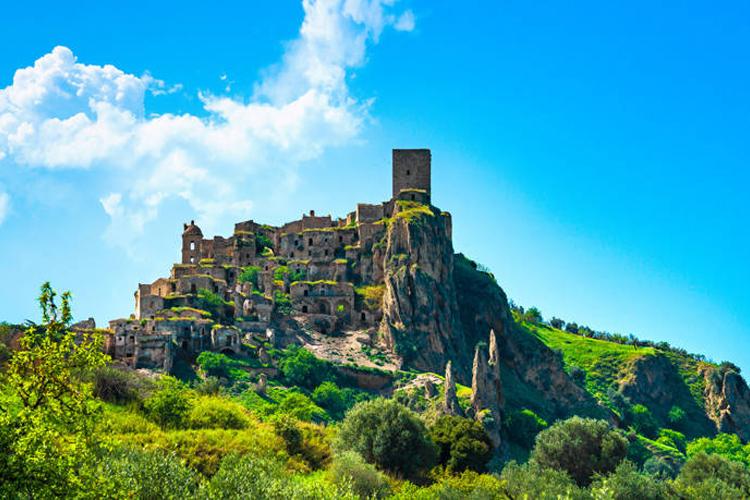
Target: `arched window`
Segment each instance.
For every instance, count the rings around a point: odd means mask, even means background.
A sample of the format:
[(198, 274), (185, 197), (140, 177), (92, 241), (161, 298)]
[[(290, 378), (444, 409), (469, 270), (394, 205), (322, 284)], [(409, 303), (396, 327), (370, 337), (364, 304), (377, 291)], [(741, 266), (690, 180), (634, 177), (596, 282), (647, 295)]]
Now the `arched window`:
[(194, 283), (190, 285), (190, 292), (193, 294), (195, 294), (197, 290), (196, 291), (196, 286)]
[(309, 294), (309, 292), (306, 288), (303, 292), (303, 296), (308, 296)]
[(367, 313), (363, 312), (361, 314), (361, 321), (366, 321), (366, 314)]
[(190, 241), (190, 247), (189, 247), (191, 251), (194, 251), (196, 246), (195, 241)]
[(303, 306), (302, 307), (302, 312), (304, 313), (308, 313), (308, 307), (309, 306), (305, 305)]
[(309, 246), (312, 246), (313, 244), (313, 239), (311, 238), (309, 238), (308, 242)]

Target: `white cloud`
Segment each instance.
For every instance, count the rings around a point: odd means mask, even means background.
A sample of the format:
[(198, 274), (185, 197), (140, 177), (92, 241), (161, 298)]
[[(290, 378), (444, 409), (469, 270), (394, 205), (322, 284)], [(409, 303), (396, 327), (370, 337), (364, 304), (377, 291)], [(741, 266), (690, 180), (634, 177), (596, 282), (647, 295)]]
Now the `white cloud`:
[(79, 63), (70, 48), (56, 47), (30, 67), (17, 70), (10, 86), (0, 90), (0, 158), (26, 168), (90, 168), (111, 172), (117, 187), (100, 198), (102, 207), (112, 220), (107, 237), (125, 245), (158, 215), (162, 201), (177, 197), (189, 203), (209, 230), (220, 217), (247, 217), (253, 205), (245, 189), (256, 175), (272, 176), (282, 186), (292, 185), (296, 166), (357, 137), (367, 119), (370, 102), (350, 95), (346, 72), (365, 63), (367, 44), (376, 43), (386, 26), (409, 31), (414, 25), (412, 12), (392, 13), (394, 0), (303, 0), (304, 19), (297, 38), (287, 44), (281, 63), (267, 70), (249, 102), (222, 96), (198, 95), (208, 116), (204, 118), (189, 114), (145, 116), (144, 99), (146, 91), (156, 95), (181, 91), (181, 85), (170, 85), (149, 75), (135, 76), (110, 65), (99, 66)]
[(4, 192), (0, 191), (0, 225), (4, 221), (10, 209), (10, 198), (8, 194)]

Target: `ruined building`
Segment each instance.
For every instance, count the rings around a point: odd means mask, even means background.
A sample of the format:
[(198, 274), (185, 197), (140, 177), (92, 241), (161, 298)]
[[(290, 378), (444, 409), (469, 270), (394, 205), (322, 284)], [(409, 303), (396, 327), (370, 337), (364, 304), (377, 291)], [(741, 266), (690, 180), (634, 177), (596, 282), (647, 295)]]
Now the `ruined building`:
[[(410, 240), (407, 233), (391, 230), (400, 223), (428, 213), (434, 233), (429, 238), (446, 242), (440, 252), (452, 260), (451, 215), (431, 206), (431, 151), (426, 149), (392, 150), (392, 197), (379, 205), (361, 203), (344, 218), (334, 219), (329, 215), (321, 216), (312, 211), (297, 220), (275, 227), (248, 221), (237, 223), (231, 236), (207, 238), (193, 220), (182, 228), (181, 262), (173, 265), (169, 275), (148, 284), (139, 284), (135, 294), (135, 312), (130, 318), (111, 321), (107, 349), (110, 354), (131, 366), (169, 370), (176, 355), (194, 356), (204, 350), (238, 352), (243, 342), (255, 339), (286, 341), (296, 334), (313, 331), (322, 335), (357, 330), (380, 334), (384, 343), (393, 342), (398, 328), (419, 328), (419, 318), (405, 317), (412, 313), (383, 306), (390, 300), (398, 300), (399, 290), (390, 290), (400, 278), (396, 275), (408, 258)], [(437, 280), (447, 277), (453, 262), (439, 255), (436, 264), (423, 263)], [(441, 307), (455, 308), (455, 297), (437, 295)]]

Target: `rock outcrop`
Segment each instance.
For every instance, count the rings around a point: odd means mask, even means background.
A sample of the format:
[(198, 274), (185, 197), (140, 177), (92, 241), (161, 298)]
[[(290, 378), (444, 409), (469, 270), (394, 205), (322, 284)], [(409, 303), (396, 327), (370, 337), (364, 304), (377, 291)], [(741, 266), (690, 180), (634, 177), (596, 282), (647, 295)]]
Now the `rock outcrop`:
[(619, 383), (619, 391), (634, 404), (642, 404), (648, 408), (661, 425), (665, 426), (669, 424), (668, 415), (671, 409), (676, 406), (685, 411), (690, 424), (685, 430), (688, 437), (710, 434), (713, 426), (707, 417), (703, 405), (699, 405), (678, 369), (666, 355), (660, 353), (637, 356), (622, 370), (623, 376)]
[(446, 366), (444, 386), (443, 403), (443, 410), (445, 414), (462, 416), (463, 412), (459, 404), (457, 396), (456, 385), (452, 368), (452, 364), (449, 360)]
[(381, 332), (384, 345), (402, 357), (404, 366), (438, 373), (443, 370), (448, 360), (452, 360), (460, 373), (468, 373), (467, 345), (464, 338), (453, 281), (453, 250), (449, 232), (449, 218), (441, 214), (436, 208), (400, 201), (394, 208), (394, 213), (385, 236), (384, 269), (385, 290), (382, 309)]
[(734, 370), (723, 370), (719, 368), (706, 366), (702, 372), (705, 383), (705, 388), (704, 392), (707, 416), (716, 424), (716, 429), (720, 432), (736, 433), (744, 441), (750, 441), (750, 391), (744, 379)]
[(490, 331), (489, 349), (485, 343), (479, 343), (475, 348), (475, 353), (472, 371), (472, 396), (471, 401), (472, 413), (476, 419), (482, 422), (494, 446), (498, 447), (500, 443), (503, 398), (501, 382), (500, 359), (498, 346), (494, 331)]

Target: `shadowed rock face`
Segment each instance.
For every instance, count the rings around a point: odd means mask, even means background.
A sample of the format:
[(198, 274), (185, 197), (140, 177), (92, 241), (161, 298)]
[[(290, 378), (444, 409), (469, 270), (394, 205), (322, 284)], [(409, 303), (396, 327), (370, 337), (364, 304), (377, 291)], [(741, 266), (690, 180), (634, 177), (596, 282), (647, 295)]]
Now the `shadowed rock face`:
[(625, 369), (626, 375), (620, 383), (619, 391), (633, 403), (641, 404), (647, 407), (658, 420), (666, 424), (669, 411), (674, 406), (678, 406), (686, 412), (688, 419), (691, 423), (689, 435), (703, 435), (712, 433), (713, 425), (706, 415), (705, 409), (695, 401), (684, 379), (680, 374), (676, 366), (663, 354), (643, 356), (634, 360)]
[(736, 433), (744, 441), (750, 441), (750, 391), (744, 379), (736, 372), (729, 370), (723, 373), (715, 367), (706, 367), (703, 371), (705, 386), (704, 394), (706, 401), (706, 411), (708, 416), (716, 425), (717, 431), (722, 432)]
[(397, 206), (386, 235), (384, 259), (385, 291), (383, 302), (383, 316), (381, 331), (383, 343), (402, 357), (404, 366), (440, 373), (449, 359), (453, 361), (454, 369), (465, 378), (470, 369), (468, 353), (473, 350), (473, 346), (467, 349), (459, 314), (453, 279), (453, 250), (448, 231), (446, 218), (435, 208), (431, 208), (433, 215), (424, 214), (409, 216), (403, 208)]

